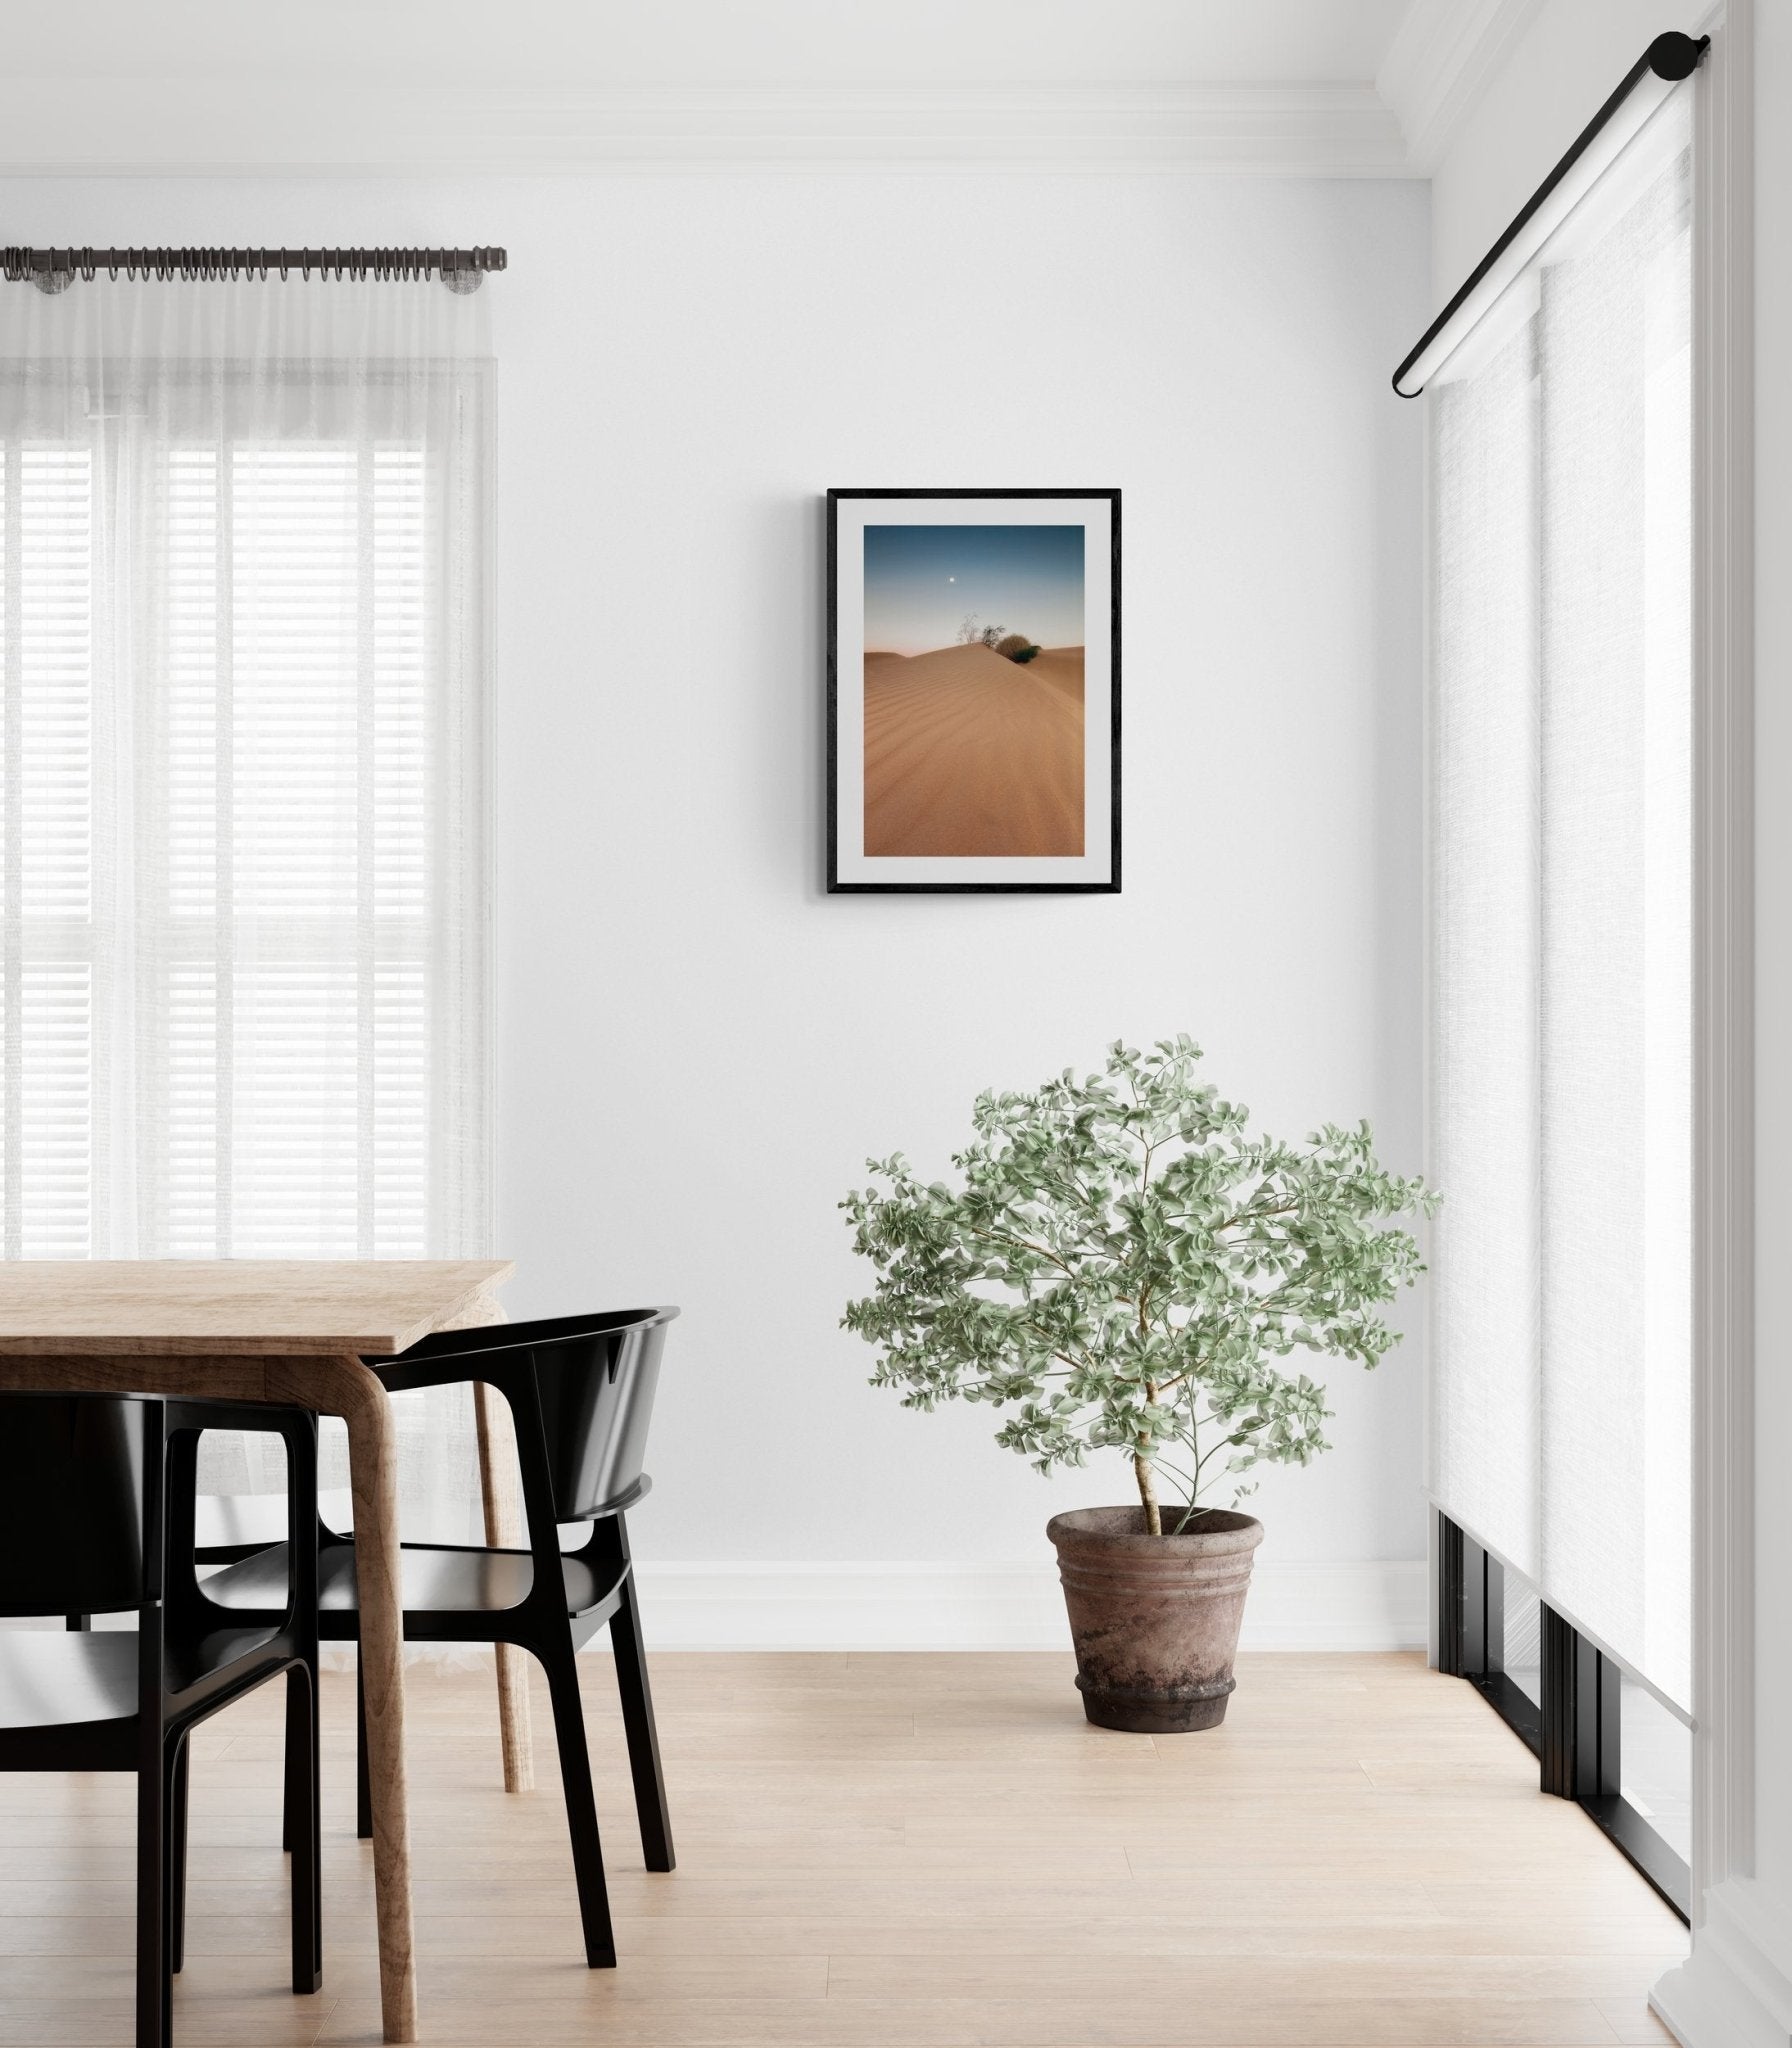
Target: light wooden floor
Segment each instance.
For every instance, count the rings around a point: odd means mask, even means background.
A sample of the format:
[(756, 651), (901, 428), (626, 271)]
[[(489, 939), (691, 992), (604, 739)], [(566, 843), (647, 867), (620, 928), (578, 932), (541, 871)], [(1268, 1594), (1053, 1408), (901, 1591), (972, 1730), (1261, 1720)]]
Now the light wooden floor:
[[(1536, 1793), (1534, 1762), (1477, 1696), (1405, 1656), (1248, 1657), (1223, 1730), (1156, 1741), (1088, 1729), (1063, 1656), (660, 1656), (653, 1661), (681, 1867), (665, 1877), (642, 1871), (607, 1660), (590, 1658), (586, 1682), (623, 1964), (612, 1973), (583, 1969), (543, 1692), (535, 1708), (546, 1783), (526, 1799), (502, 1794), (489, 1673), (412, 1669), (410, 1728), (424, 2039), (501, 2048), (586, 2044), (919, 2048), (1213, 2048), (1645, 2043), (1668, 2039), (1645, 2010), (1648, 1984), (1685, 1947), (1680, 1925), (1574, 1807)], [(279, 1851), (276, 1691), (214, 1719), (194, 1760), (192, 1923), (175, 2029), (183, 2045), (378, 2041), (369, 1853), (352, 1836), (351, 1681), (326, 1677), (326, 1989), (301, 2000), (285, 1989), (286, 1885)], [(132, 1782), (93, 1777), (0, 1777), (0, 2041), (45, 2047), (130, 2041)]]

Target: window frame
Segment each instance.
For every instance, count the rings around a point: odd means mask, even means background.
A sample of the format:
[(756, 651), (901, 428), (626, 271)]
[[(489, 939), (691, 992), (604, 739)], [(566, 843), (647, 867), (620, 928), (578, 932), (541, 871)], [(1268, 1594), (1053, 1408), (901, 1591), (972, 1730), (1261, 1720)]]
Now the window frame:
[(1534, 1702), (1506, 1672), (1504, 1637), (1504, 1564), (1442, 1510), (1436, 1510), (1437, 1670), (1468, 1682), (1538, 1758), (1541, 1791), (1576, 1803), (1684, 1922), (1690, 1924), (1691, 1880), (1689, 1865), (1621, 1790), (1621, 1685), (1625, 1669), (1545, 1602), (1540, 1600), (1541, 1700)]

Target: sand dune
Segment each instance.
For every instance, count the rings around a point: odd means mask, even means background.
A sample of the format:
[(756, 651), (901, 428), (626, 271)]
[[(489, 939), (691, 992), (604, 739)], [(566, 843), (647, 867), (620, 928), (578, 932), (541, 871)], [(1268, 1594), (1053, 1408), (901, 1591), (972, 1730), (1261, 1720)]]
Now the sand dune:
[(944, 648), (905, 659), (876, 653), (865, 658), (865, 855), (872, 857), (920, 856), (1075, 857), (1083, 854), (1083, 649), (1048, 649), (1029, 664), (1016, 664), (982, 646)]
[(1084, 650), (1081, 646), (1043, 650), (1026, 668), (1025, 672), (1060, 689), (1080, 707), (1084, 696)]

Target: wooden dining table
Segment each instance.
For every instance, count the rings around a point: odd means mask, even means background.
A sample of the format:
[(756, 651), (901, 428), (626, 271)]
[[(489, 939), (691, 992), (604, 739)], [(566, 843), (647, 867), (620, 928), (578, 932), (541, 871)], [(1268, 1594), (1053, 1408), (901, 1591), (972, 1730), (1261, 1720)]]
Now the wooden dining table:
[[(417, 1987), (413, 1947), (404, 1748), (403, 1626), (396, 1440), (387, 1391), (363, 1359), (398, 1354), (432, 1332), (502, 1321), (495, 1291), (515, 1270), (509, 1261), (12, 1261), (0, 1263), (0, 1388), (169, 1394), (289, 1405), (343, 1418), (347, 1433), (353, 1507), (384, 2039), (392, 2043), (417, 2040)], [(497, 1418), (482, 1393), (478, 1408), (487, 1541), (506, 1540), (505, 1468), (493, 1439)], [(528, 1782), (527, 1730), (516, 1714), (520, 1671), (500, 1666), (506, 1784), (513, 1790)]]

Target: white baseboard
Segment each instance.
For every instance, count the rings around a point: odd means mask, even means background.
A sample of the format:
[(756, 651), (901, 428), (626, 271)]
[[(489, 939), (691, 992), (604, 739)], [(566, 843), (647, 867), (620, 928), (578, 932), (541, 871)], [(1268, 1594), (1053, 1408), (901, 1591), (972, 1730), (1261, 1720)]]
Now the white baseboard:
[[(637, 1562), (647, 1639), (653, 1649), (815, 1651), (1064, 1650), (1070, 1643), (1055, 1566), (1049, 1558), (1040, 1564)], [(1255, 1650), (1380, 1651), (1423, 1648), (1427, 1640), (1428, 1571), (1424, 1560), (1259, 1565), (1247, 1603), (1241, 1646)]]
[(1684, 2048), (1792, 2048), (1792, 1903), (1751, 1879), (1731, 1879), (1704, 1892), (1704, 1922), (1695, 1930), (1691, 1957), (1665, 1974), (1651, 1992), (1650, 2007)]
[[(1070, 1641), (1054, 1563), (1037, 1564), (725, 1562), (637, 1562), (645, 1629), (650, 1650), (867, 1651), (1068, 1650)], [(1241, 1644), (1247, 1650), (1366, 1652), (1423, 1649), (1427, 1643), (1428, 1569), (1424, 1560), (1259, 1565), (1253, 1576)], [(423, 1661), (458, 1663), (490, 1655), (476, 1648), (414, 1646), (409, 1655)], [(326, 1651), (327, 1664), (347, 1664), (351, 1653)], [(607, 1632), (600, 1632), (591, 1647), (607, 1649)], [(99, 1624), (130, 1626), (130, 1616)]]

